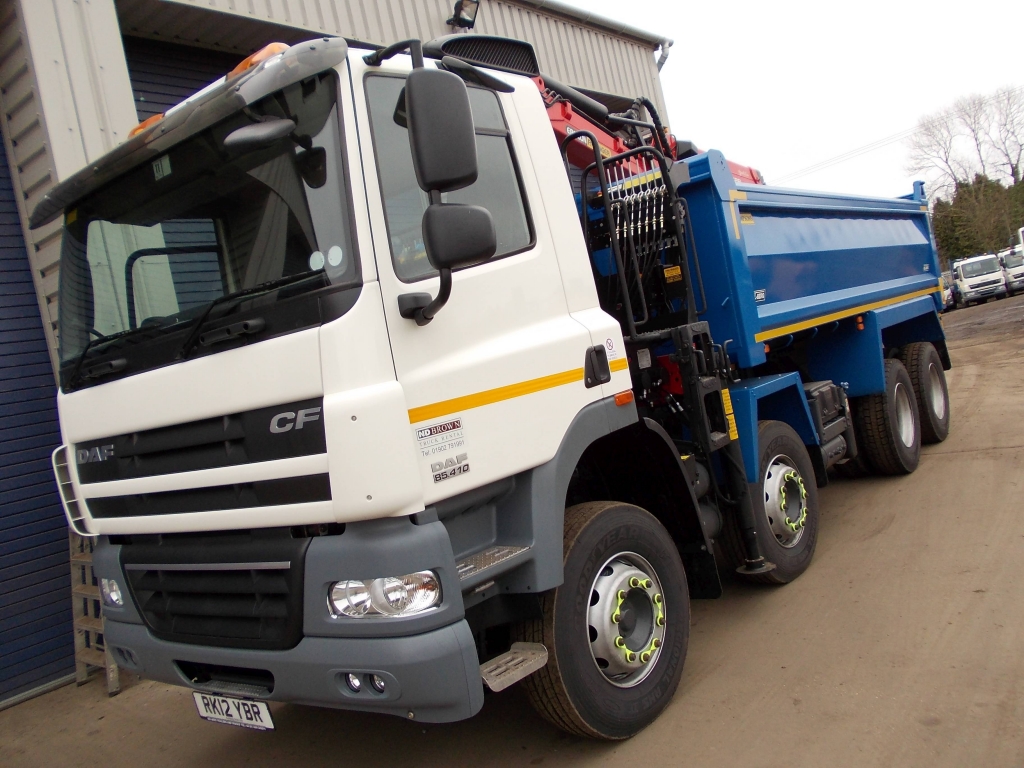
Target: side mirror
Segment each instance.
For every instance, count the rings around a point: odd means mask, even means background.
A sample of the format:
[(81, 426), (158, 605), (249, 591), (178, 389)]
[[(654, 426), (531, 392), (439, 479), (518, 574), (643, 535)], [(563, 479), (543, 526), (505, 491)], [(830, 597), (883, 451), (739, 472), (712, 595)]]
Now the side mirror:
[(296, 123), (290, 119), (279, 118), (243, 126), (233, 131), (224, 138), (223, 145), (225, 149), (237, 152), (245, 152), (266, 147), (290, 135), (296, 129)]
[[(442, 193), (464, 188), (476, 182), (478, 172), (475, 130), (467, 89), (463, 80), (450, 72), (419, 67), (409, 73), (404, 90), (404, 118), (407, 125), (414, 169), (419, 187), (430, 194), (430, 204), (423, 215), (422, 228), (425, 249), (431, 265), (439, 271), (440, 285), (436, 298), (424, 293), (399, 295), (399, 311), (402, 316), (416, 321), (418, 325), (426, 325), (449, 300), (452, 284), (451, 270), (481, 263), (489, 259), (496, 251), (496, 236), (490, 212), (478, 206), (449, 204), (442, 203)], [(396, 110), (396, 121), (400, 116), (400, 110)]]
[(423, 191), (440, 193), (461, 189), (474, 183), (477, 178), (477, 156), (474, 124), (467, 90), (464, 81), (454, 74), (440, 70), (421, 68), (413, 70), (408, 76), (405, 87), (405, 107), (412, 158), (418, 184)]
[(426, 254), (431, 265), (437, 270), (450, 270), (477, 265), (491, 259), (497, 247), (495, 230), (490, 212), (481, 206), (454, 204), (436, 204), (428, 207), (424, 213), (422, 225)]

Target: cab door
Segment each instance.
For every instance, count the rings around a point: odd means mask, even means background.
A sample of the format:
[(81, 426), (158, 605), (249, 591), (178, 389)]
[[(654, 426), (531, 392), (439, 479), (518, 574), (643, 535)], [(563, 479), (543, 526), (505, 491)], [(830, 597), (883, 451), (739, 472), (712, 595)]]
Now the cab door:
[(538, 207), (541, 197), (534, 171), (517, 157), (516, 146), (526, 140), (516, 112), (539, 98), (533, 84), (523, 78), (509, 78), (517, 92), (507, 95), (470, 85), (480, 175), (472, 186), (444, 196), (446, 202), (481, 204), (491, 212), (497, 236), (497, 254), (487, 263), (455, 272), (450, 300), (429, 324), (421, 326), (399, 314), (398, 296), (416, 291), (437, 295), (439, 280), (426, 259), (420, 221), (429, 199), (416, 183), (407, 134), (398, 103), (410, 64), (404, 55), (375, 68), (352, 62), (363, 159), (379, 278), (396, 372), (408, 403), (409, 427), (417, 444), (426, 504), (525, 470), (553, 458), (572, 419), (588, 403), (601, 397), (601, 388), (584, 386), (585, 356), (591, 344), (589, 330), (570, 316), (546, 218)]

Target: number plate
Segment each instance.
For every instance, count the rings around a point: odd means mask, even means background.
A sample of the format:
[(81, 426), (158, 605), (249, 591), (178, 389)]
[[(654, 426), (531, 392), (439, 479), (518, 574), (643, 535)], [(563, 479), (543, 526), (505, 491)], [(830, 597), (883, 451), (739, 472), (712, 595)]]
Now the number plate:
[(267, 703), (210, 693), (192, 692), (200, 717), (210, 721), (259, 730), (274, 730), (274, 726)]

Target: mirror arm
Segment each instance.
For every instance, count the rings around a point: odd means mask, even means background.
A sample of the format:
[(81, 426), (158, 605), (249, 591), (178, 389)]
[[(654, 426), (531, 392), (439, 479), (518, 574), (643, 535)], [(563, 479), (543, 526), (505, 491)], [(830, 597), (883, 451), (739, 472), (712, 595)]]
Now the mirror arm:
[(415, 69), (423, 68), (424, 64), (421, 41), (417, 39), (411, 39), (394, 43), (386, 47), (371, 52), (363, 57), (364, 62), (370, 66), (378, 66), (384, 61), (408, 49)]
[(417, 310), (415, 314), (414, 318), (418, 326), (423, 326), (429, 323), (434, 317), (440, 309), (444, 307), (450, 297), (452, 285), (452, 277), (450, 269), (441, 269), (439, 272), (440, 282), (438, 294), (427, 306)]

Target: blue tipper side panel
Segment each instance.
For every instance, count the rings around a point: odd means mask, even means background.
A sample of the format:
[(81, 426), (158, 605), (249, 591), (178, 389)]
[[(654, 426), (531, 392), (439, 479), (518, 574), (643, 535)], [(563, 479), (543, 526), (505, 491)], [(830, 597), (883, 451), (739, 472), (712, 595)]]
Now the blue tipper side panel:
[(742, 369), (765, 362), (764, 343), (855, 315), (926, 297), (928, 301), (914, 303), (915, 311), (933, 315), (941, 308), (938, 281), (940, 271), (921, 187), (905, 199), (881, 199), (834, 195), (735, 183), (721, 153), (712, 151), (686, 159), (691, 180), (677, 189), (689, 206), (700, 265), (690, 265), (696, 283), (699, 274), (707, 301), (700, 318), (708, 320), (716, 342), (729, 341), (728, 351)]
[(0, 142), (0, 662), (0, 702), (74, 672), (74, 652), (68, 534), (50, 463), (50, 453), (60, 442), (55, 400), (55, 385), (4, 148)]

